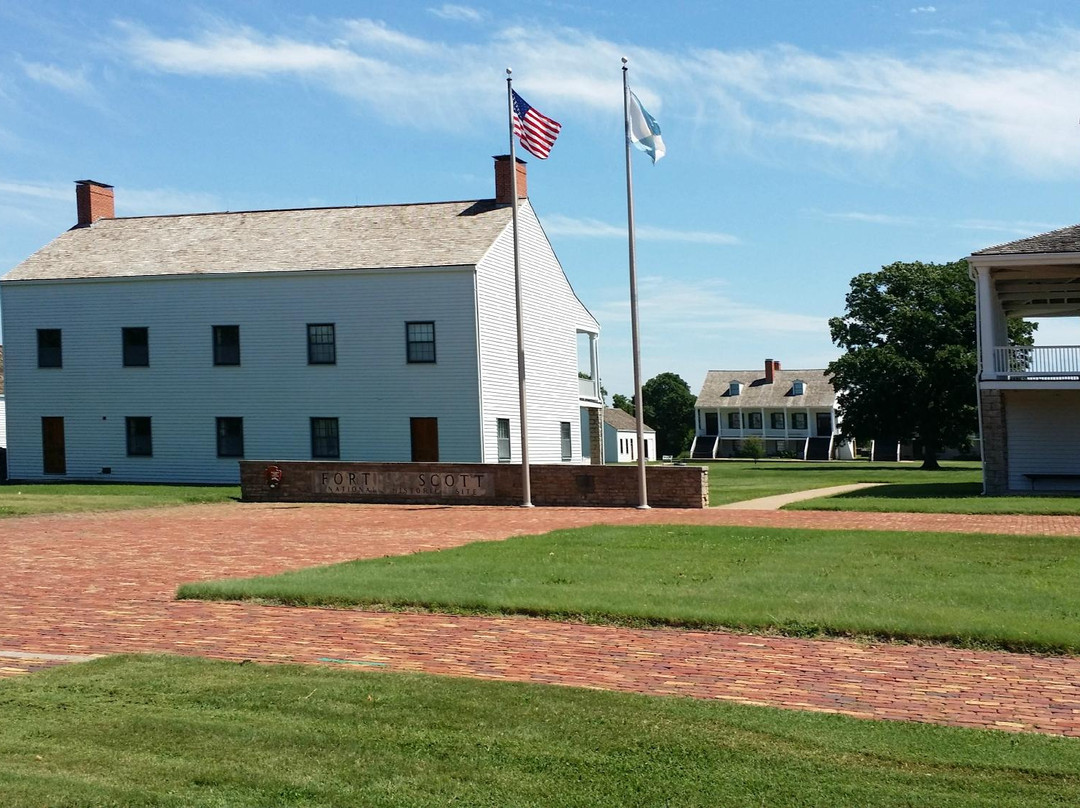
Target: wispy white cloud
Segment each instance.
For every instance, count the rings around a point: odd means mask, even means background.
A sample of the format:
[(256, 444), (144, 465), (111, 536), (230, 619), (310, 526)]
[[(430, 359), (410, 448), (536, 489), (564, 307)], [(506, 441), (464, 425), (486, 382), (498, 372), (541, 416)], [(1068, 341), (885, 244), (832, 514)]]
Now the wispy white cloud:
[[(212, 211), (221, 209), (221, 202), (215, 195), (170, 189), (153, 189), (119, 188), (116, 193), (117, 215), (130, 216)], [(7, 180), (0, 178), (0, 201), (5, 201), (13, 207), (17, 207), (17, 201), (41, 203), (61, 203), (70, 205), (73, 217), (75, 210), (75, 188), (72, 182), (59, 183)]]
[(933, 6), (918, 6), (910, 9), (910, 14), (931, 14), (936, 13), (937, 9)]
[(0, 179), (0, 194), (27, 198), (54, 200), (74, 200), (74, 189), (70, 183), (64, 186), (49, 183), (13, 181)]
[[(641, 319), (648, 322), (650, 330), (672, 340), (701, 339), (730, 332), (786, 334), (828, 333), (827, 317), (760, 307), (741, 302), (729, 291), (725, 282), (705, 280), (690, 282), (667, 276), (650, 276), (639, 279), (638, 297)], [(629, 322), (629, 303), (621, 297), (612, 297), (591, 309), (604, 324)]]
[[(368, 18), (321, 23), (303, 35), (272, 35), (248, 27), (219, 25), (189, 37), (161, 37), (137, 25), (123, 24), (121, 48), (144, 68), (185, 75), (263, 77), (293, 75), (355, 100), (390, 119), (423, 128), (473, 126), (479, 116), (500, 114), (499, 105), (491, 101), (490, 83), (509, 64), (532, 99), (557, 112), (564, 123), (576, 114), (584, 118), (609, 115), (621, 105), (617, 72), (611, 68), (623, 53), (630, 53), (635, 76), (649, 77), (635, 89), (661, 122), (669, 109), (690, 125), (707, 131), (717, 144), (737, 143), (749, 150), (788, 154), (792, 141), (800, 141), (814, 149), (875, 159), (914, 151), (965, 164), (990, 158), (1034, 176), (1056, 176), (1062, 169), (1080, 168), (1072, 110), (1080, 108), (1080, 28), (1060, 28), (1023, 36), (974, 36), (968, 41), (925, 50), (912, 56), (874, 50), (819, 54), (785, 44), (751, 50), (660, 50), (609, 40), (575, 29), (527, 29), (513, 26), (478, 34), (477, 41), (454, 43), (423, 39)], [(448, 5), (436, 10), (454, 14), (468, 7)], [(461, 108), (473, 111), (472, 123), (462, 123)]]
[(363, 66), (363, 60), (343, 44), (313, 44), (282, 37), (268, 37), (244, 27), (207, 31), (192, 39), (157, 37), (141, 27), (130, 23), (119, 23), (120, 29), (128, 35), (124, 47), (141, 65), (165, 72), (177, 74), (258, 77), (276, 74), (309, 74), (321, 71), (337, 71), (354, 70)]
[(483, 14), (478, 10), (468, 6), (446, 3), (445, 2), (442, 6), (428, 9), (429, 13), (444, 19), (467, 22), (480, 22), (483, 18)]
[(816, 211), (806, 211), (810, 215), (834, 221), (846, 221), (887, 226), (910, 227), (945, 227), (968, 230), (998, 232), (1021, 235), (1033, 235), (1051, 230), (1062, 225), (1044, 222), (969, 219), (953, 222), (943, 221), (925, 217), (856, 211), (838, 212)]
[[(357, 19), (323, 24), (306, 38), (268, 35), (245, 26), (218, 25), (189, 37), (159, 37), (138, 24), (117, 23), (124, 37), (121, 46), (142, 68), (173, 74), (249, 78), (292, 75), (377, 108), (389, 117), (426, 127), (434, 125), (458, 129), (477, 116), (461, 116), (461, 109), (498, 114), (500, 104), (491, 104), (491, 83), (509, 64), (521, 78), (517, 86), (543, 97), (543, 103), (611, 111), (622, 107), (618, 76), (610, 67), (617, 63), (623, 48), (572, 29), (536, 31), (518, 27), (502, 28), (481, 42), (450, 44), (436, 40), (423, 40), (396, 30), (377, 20)], [(646, 88), (639, 88), (643, 100), (655, 107), (660, 101)], [(415, 60), (418, 52), (425, 56), (421, 65)]]
[(1061, 223), (1055, 223), (1023, 221), (1009, 221), (973, 220), (965, 220), (955, 223), (953, 227), (966, 230), (1000, 232), (1014, 234), (1023, 236), (1040, 234), (1061, 227)]
[(133, 189), (123, 188), (117, 190), (116, 200), (117, 214), (121, 216), (134, 216), (208, 212), (221, 210), (223, 206), (219, 198), (212, 194), (177, 190), (168, 188), (150, 189)]
[(817, 215), (827, 219), (896, 226), (914, 226), (920, 224), (921, 220), (917, 217), (902, 215), (850, 211), (848, 212), (817, 212)]
[(93, 87), (82, 69), (74, 70), (65, 69), (56, 65), (27, 61), (19, 59), (18, 62), (24, 74), (33, 81), (46, 85), (65, 93), (79, 97), (88, 97), (93, 95)]
[(345, 28), (349, 40), (355, 43), (376, 48), (410, 52), (415, 54), (430, 52), (437, 49), (436, 45), (422, 39), (408, 35), (390, 28), (383, 22), (364, 19), (347, 21)]
[[(616, 225), (589, 218), (575, 218), (557, 214), (545, 216), (545, 231), (552, 235), (588, 238), (627, 238), (627, 229), (625, 225)], [(635, 234), (638, 239), (646, 240), (721, 245), (739, 244), (740, 240), (734, 235), (718, 232), (683, 230), (644, 225), (640, 225), (635, 228)]]
[[(29, 233), (41, 233), (42, 242), (55, 234), (58, 215), (63, 216), (63, 211), (68, 212), (68, 218), (59, 221), (74, 224), (76, 215), (73, 183), (61, 183), (20, 180), (0, 177), (0, 220), (7, 223), (12, 233), (19, 230)], [(1, 273), (27, 256), (16, 255), (7, 263), (0, 262)]]

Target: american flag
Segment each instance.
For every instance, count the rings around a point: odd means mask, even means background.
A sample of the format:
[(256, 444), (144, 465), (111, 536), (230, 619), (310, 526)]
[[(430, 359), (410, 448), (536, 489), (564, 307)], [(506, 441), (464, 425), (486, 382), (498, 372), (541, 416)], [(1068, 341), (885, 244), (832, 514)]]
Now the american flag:
[(537, 158), (546, 160), (561, 128), (561, 124), (545, 116), (522, 99), (516, 91), (512, 91), (513, 109), (513, 125), (514, 133), (519, 139), (522, 146)]

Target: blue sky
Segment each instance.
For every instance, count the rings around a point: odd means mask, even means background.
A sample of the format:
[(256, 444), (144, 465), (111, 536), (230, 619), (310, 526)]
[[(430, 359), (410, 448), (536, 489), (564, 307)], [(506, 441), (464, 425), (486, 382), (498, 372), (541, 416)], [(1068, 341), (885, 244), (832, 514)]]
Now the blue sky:
[[(529, 189), (534, 205), (578, 294), (601, 322), (601, 373), (608, 391), (631, 393), (620, 57), (629, 57), (632, 87), (663, 128), (669, 155), (654, 167), (639, 153), (634, 162), (644, 377), (675, 370), (697, 391), (708, 368), (756, 368), (769, 356), (789, 367), (821, 367), (838, 354), (828, 337), (827, 318), (842, 313), (850, 277), (898, 260), (951, 261), (987, 246), (1080, 221), (1080, 8), (1068, 2), (842, 2), (590, 3), (535, 0), (528, 4), (401, 2), (89, 3), (0, 1), (0, 274), (75, 223), (74, 180), (88, 178), (116, 185), (118, 215), (473, 199), (493, 196), (491, 156), (507, 151), (504, 68), (511, 66), (520, 95), (564, 127), (548, 161), (529, 160)], [(1039, 343), (1080, 342), (1074, 322), (1045, 323)]]

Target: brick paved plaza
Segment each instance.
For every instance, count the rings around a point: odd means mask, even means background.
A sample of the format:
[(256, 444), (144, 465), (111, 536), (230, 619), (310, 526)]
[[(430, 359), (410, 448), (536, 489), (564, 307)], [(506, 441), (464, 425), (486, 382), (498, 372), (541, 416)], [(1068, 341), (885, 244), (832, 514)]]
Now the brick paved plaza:
[(640, 630), (567, 624), (527, 618), (484, 618), (173, 601), (177, 584), (205, 578), (259, 574), (356, 558), (406, 553), (581, 525), (665, 523), (1080, 535), (1080, 517), (869, 514), (800, 511), (546, 509), (383, 506), (283, 506), (227, 504), (138, 511), (15, 518), (0, 522), (0, 675), (16, 675), (89, 655), (129, 652), (166, 652), (235, 660), (324, 664), (572, 685), (656, 694), (673, 694), (853, 715), (1080, 736), (1080, 659), (964, 650), (932, 646), (866, 644), (667, 629)]

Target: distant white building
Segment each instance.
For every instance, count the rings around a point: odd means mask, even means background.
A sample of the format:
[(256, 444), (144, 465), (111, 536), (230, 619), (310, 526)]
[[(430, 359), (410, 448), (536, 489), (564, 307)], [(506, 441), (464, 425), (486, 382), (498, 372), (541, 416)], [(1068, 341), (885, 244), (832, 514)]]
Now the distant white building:
[[(77, 184), (79, 223), (1, 278), (3, 341), (7, 353), (8, 463), (10, 477), (223, 483), (238, 481), (238, 458), (386, 461), (518, 462), (521, 458), (510, 192), (518, 182), (528, 390), (529, 455), (532, 463), (601, 462), (599, 440), (583, 442), (582, 428), (601, 434), (601, 406), (596, 346), (599, 325), (574, 294), (527, 198), (525, 165), (496, 157), (496, 198), (465, 202), (115, 218), (112, 187), (86, 180)], [(587, 341), (588, 367), (579, 368), (579, 342)]]
[[(606, 463), (636, 462), (638, 459), (636, 421), (635, 417), (618, 408), (605, 408), (603, 413), (604, 421), (604, 458)], [(657, 460), (656, 451), (656, 437), (655, 430), (645, 425), (643, 432), (643, 439), (645, 459), (651, 461)]]
[(782, 370), (779, 360), (765, 359), (764, 370), (709, 370), (695, 404), (695, 436), (691, 449), (692, 457), (700, 459), (735, 457), (748, 437), (762, 440), (766, 456), (785, 456), (802, 459), (849, 459), (852, 455), (851, 445), (839, 437), (835, 390), (825, 369)]

